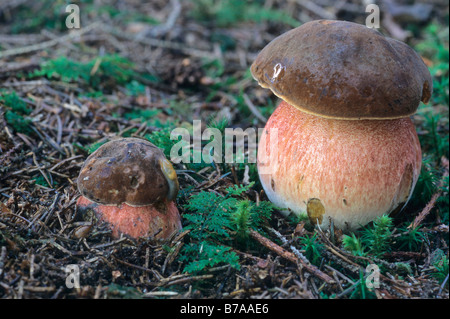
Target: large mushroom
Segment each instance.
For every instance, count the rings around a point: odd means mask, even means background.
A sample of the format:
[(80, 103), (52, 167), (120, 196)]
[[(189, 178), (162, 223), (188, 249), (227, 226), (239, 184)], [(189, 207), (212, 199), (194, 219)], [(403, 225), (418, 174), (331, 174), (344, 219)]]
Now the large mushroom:
[(410, 198), (418, 178), (421, 166), (421, 149), (415, 128), (409, 116), (415, 113), (421, 100), (427, 104), (432, 92), (432, 81), (429, 71), (418, 54), (406, 44), (384, 36), (377, 31), (355, 23), (340, 21), (319, 20), (306, 23), (281, 35), (269, 43), (259, 54), (251, 67), (252, 75), (262, 87), (267, 88), (283, 100), (268, 120), (259, 143), (258, 166), (263, 187), (269, 199), (280, 207), (288, 208), (296, 214), (307, 214), (312, 223), (326, 228), (332, 221), (337, 228), (353, 230), (370, 222), (378, 216), (402, 210)]
[(174, 201), (178, 191), (178, 182), (176, 173), (171, 164), (165, 157), (161, 150), (151, 143), (145, 140), (136, 138), (121, 138), (107, 143), (101, 146), (87, 158), (80, 172), (77, 183), (79, 191), (82, 195), (78, 200), (77, 205), (79, 210), (93, 210), (98, 220), (106, 222), (111, 226), (113, 237), (118, 237), (122, 234), (135, 238), (144, 237), (153, 237), (162, 241), (181, 229), (181, 221), (179, 213)]

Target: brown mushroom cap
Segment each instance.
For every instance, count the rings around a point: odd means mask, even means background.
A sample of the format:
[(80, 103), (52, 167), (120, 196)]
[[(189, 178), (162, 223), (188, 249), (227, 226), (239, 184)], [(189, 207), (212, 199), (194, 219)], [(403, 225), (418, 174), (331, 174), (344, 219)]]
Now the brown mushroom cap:
[(81, 194), (91, 201), (104, 205), (118, 206), (125, 203), (131, 206), (146, 206), (165, 199), (173, 200), (178, 190), (178, 183), (175, 171), (160, 149), (146, 140), (135, 138), (123, 138), (108, 142), (99, 148), (87, 158), (80, 172), (78, 179), (78, 188)]
[(269, 43), (259, 54), (251, 67), (252, 75), (262, 87), (269, 88), (279, 97), (304, 112), (328, 118), (341, 119), (391, 119), (405, 117), (415, 113), (421, 100), (426, 104), (430, 98), (432, 90), (432, 80), (428, 69), (421, 58), (414, 50), (404, 43), (384, 36), (379, 32), (359, 24), (342, 21), (317, 20), (306, 23), (281, 35)]

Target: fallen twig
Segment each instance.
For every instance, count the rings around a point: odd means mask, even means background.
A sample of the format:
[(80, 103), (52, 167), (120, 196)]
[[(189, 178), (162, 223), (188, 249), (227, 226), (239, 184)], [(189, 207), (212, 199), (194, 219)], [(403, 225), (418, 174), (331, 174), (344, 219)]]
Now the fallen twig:
[(287, 251), (267, 238), (261, 235), (257, 232), (253, 230), (250, 231), (250, 236), (267, 248), (275, 252), (282, 257), (294, 263), (299, 264), (303, 267), (309, 272), (315, 276), (323, 280), (329, 284), (334, 284), (335, 280), (328, 275), (319, 270), (317, 267), (311, 264), (307, 263), (299, 258), (298, 258), (292, 253)]
[(246, 104), (250, 110), (258, 119), (264, 123), (266, 123), (268, 119), (263, 116), (252, 102), (248, 96), (247, 94), (243, 94), (244, 99)]
[(147, 37), (145, 36), (150, 35), (152, 37), (160, 37), (162, 36), (172, 29), (182, 10), (182, 7), (179, 1), (180, 0), (171, 0), (171, 5), (170, 3), (171, 8), (169, 16), (168, 15), (167, 20), (165, 23), (158, 25), (154, 27), (149, 31), (145, 29), (142, 33), (138, 34), (137, 39), (141, 39)]
[(0, 52), (0, 59), (10, 56), (19, 55), (49, 48), (58, 44), (77, 37), (97, 27), (100, 24), (97, 22), (95, 22), (77, 31), (72, 32), (64, 36), (54, 39), (40, 43), (32, 45), (7, 50)]
[(440, 196), (442, 192), (438, 192), (433, 195), (431, 199), (421, 212), (416, 216), (414, 220), (407, 228), (410, 229), (416, 229), (430, 212), (434, 206), (437, 200)]

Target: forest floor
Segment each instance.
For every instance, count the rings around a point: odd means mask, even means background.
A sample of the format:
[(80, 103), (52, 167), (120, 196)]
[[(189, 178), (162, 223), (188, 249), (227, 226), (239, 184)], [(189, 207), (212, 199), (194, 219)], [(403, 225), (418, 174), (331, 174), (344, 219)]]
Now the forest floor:
[[(449, 298), (448, 284), (449, 220), (448, 182), (449, 162), (448, 1), (440, 1), (404, 12), (383, 2), (381, 32), (406, 42), (420, 53), (433, 75), (434, 91), (430, 104), (420, 106), (413, 118), (423, 150), (423, 167), (416, 189), (407, 207), (399, 216), (380, 219), (354, 234), (344, 234), (338, 230), (314, 228), (301, 218), (283, 216), (269, 202), (260, 185), (255, 164), (175, 164), (181, 188), (176, 202), (183, 219), (184, 230), (164, 244), (151, 239), (113, 238), (106, 225), (80, 218), (75, 205), (78, 198), (77, 177), (86, 157), (104, 142), (120, 136), (146, 138), (168, 153), (176, 141), (170, 140), (170, 131), (176, 127), (192, 128), (192, 120), (202, 120), (202, 127), (262, 128), (279, 101), (271, 92), (262, 88), (252, 79), (249, 68), (259, 51), (276, 36), (305, 22), (318, 19), (338, 19), (364, 23), (367, 15), (362, 1), (235, 1), (204, 0), (190, 1), (80, 0), (81, 29), (68, 30), (66, 26), (66, 1), (28, 1), (14, 0), (0, 3), (0, 298), (258, 298), (334, 298), (338, 299), (359, 298)], [(372, 274), (366, 267), (371, 264), (378, 265), (381, 271), (379, 288), (367, 286), (366, 278)], [(250, 213), (255, 223), (243, 231), (229, 216)], [(71, 265), (76, 265), (80, 271), (80, 288), (71, 288), (66, 281)], [(217, 221), (206, 218), (207, 214), (217, 214)], [(223, 231), (214, 231), (216, 225), (223, 225)]]

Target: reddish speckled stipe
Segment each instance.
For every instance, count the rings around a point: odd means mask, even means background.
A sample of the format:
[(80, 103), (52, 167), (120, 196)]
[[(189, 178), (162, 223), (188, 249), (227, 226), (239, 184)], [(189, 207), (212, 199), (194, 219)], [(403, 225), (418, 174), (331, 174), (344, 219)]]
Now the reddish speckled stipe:
[[(371, 221), (376, 217), (403, 208), (409, 199), (418, 178), (421, 166), (421, 149), (415, 128), (410, 118), (404, 118), (392, 120), (370, 120), (352, 121), (327, 119), (304, 113), (283, 101), (269, 119), (259, 144), (258, 163), (259, 168), (266, 163), (274, 164), (278, 161), (277, 168), (270, 174), (259, 174), (262, 184), (270, 200), (280, 207), (287, 207), (297, 214), (306, 213), (307, 201), (314, 198), (319, 199), (325, 210), (321, 226), (327, 226), (331, 217), (336, 227), (354, 229)], [(270, 153), (270, 135), (273, 128), (278, 128), (278, 153)], [(261, 158), (264, 147), (268, 155), (266, 159)]]
[(166, 201), (156, 207), (152, 205), (138, 207), (134, 207), (124, 204), (117, 206), (107, 206), (98, 204), (91, 201), (81, 195), (77, 202), (78, 209), (90, 209), (95, 212), (96, 218), (109, 224), (112, 230), (112, 235), (117, 238), (122, 234), (135, 238), (144, 237), (153, 237), (160, 240), (168, 239), (174, 232), (179, 231), (182, 227), (178, 209), (173, 201)]

